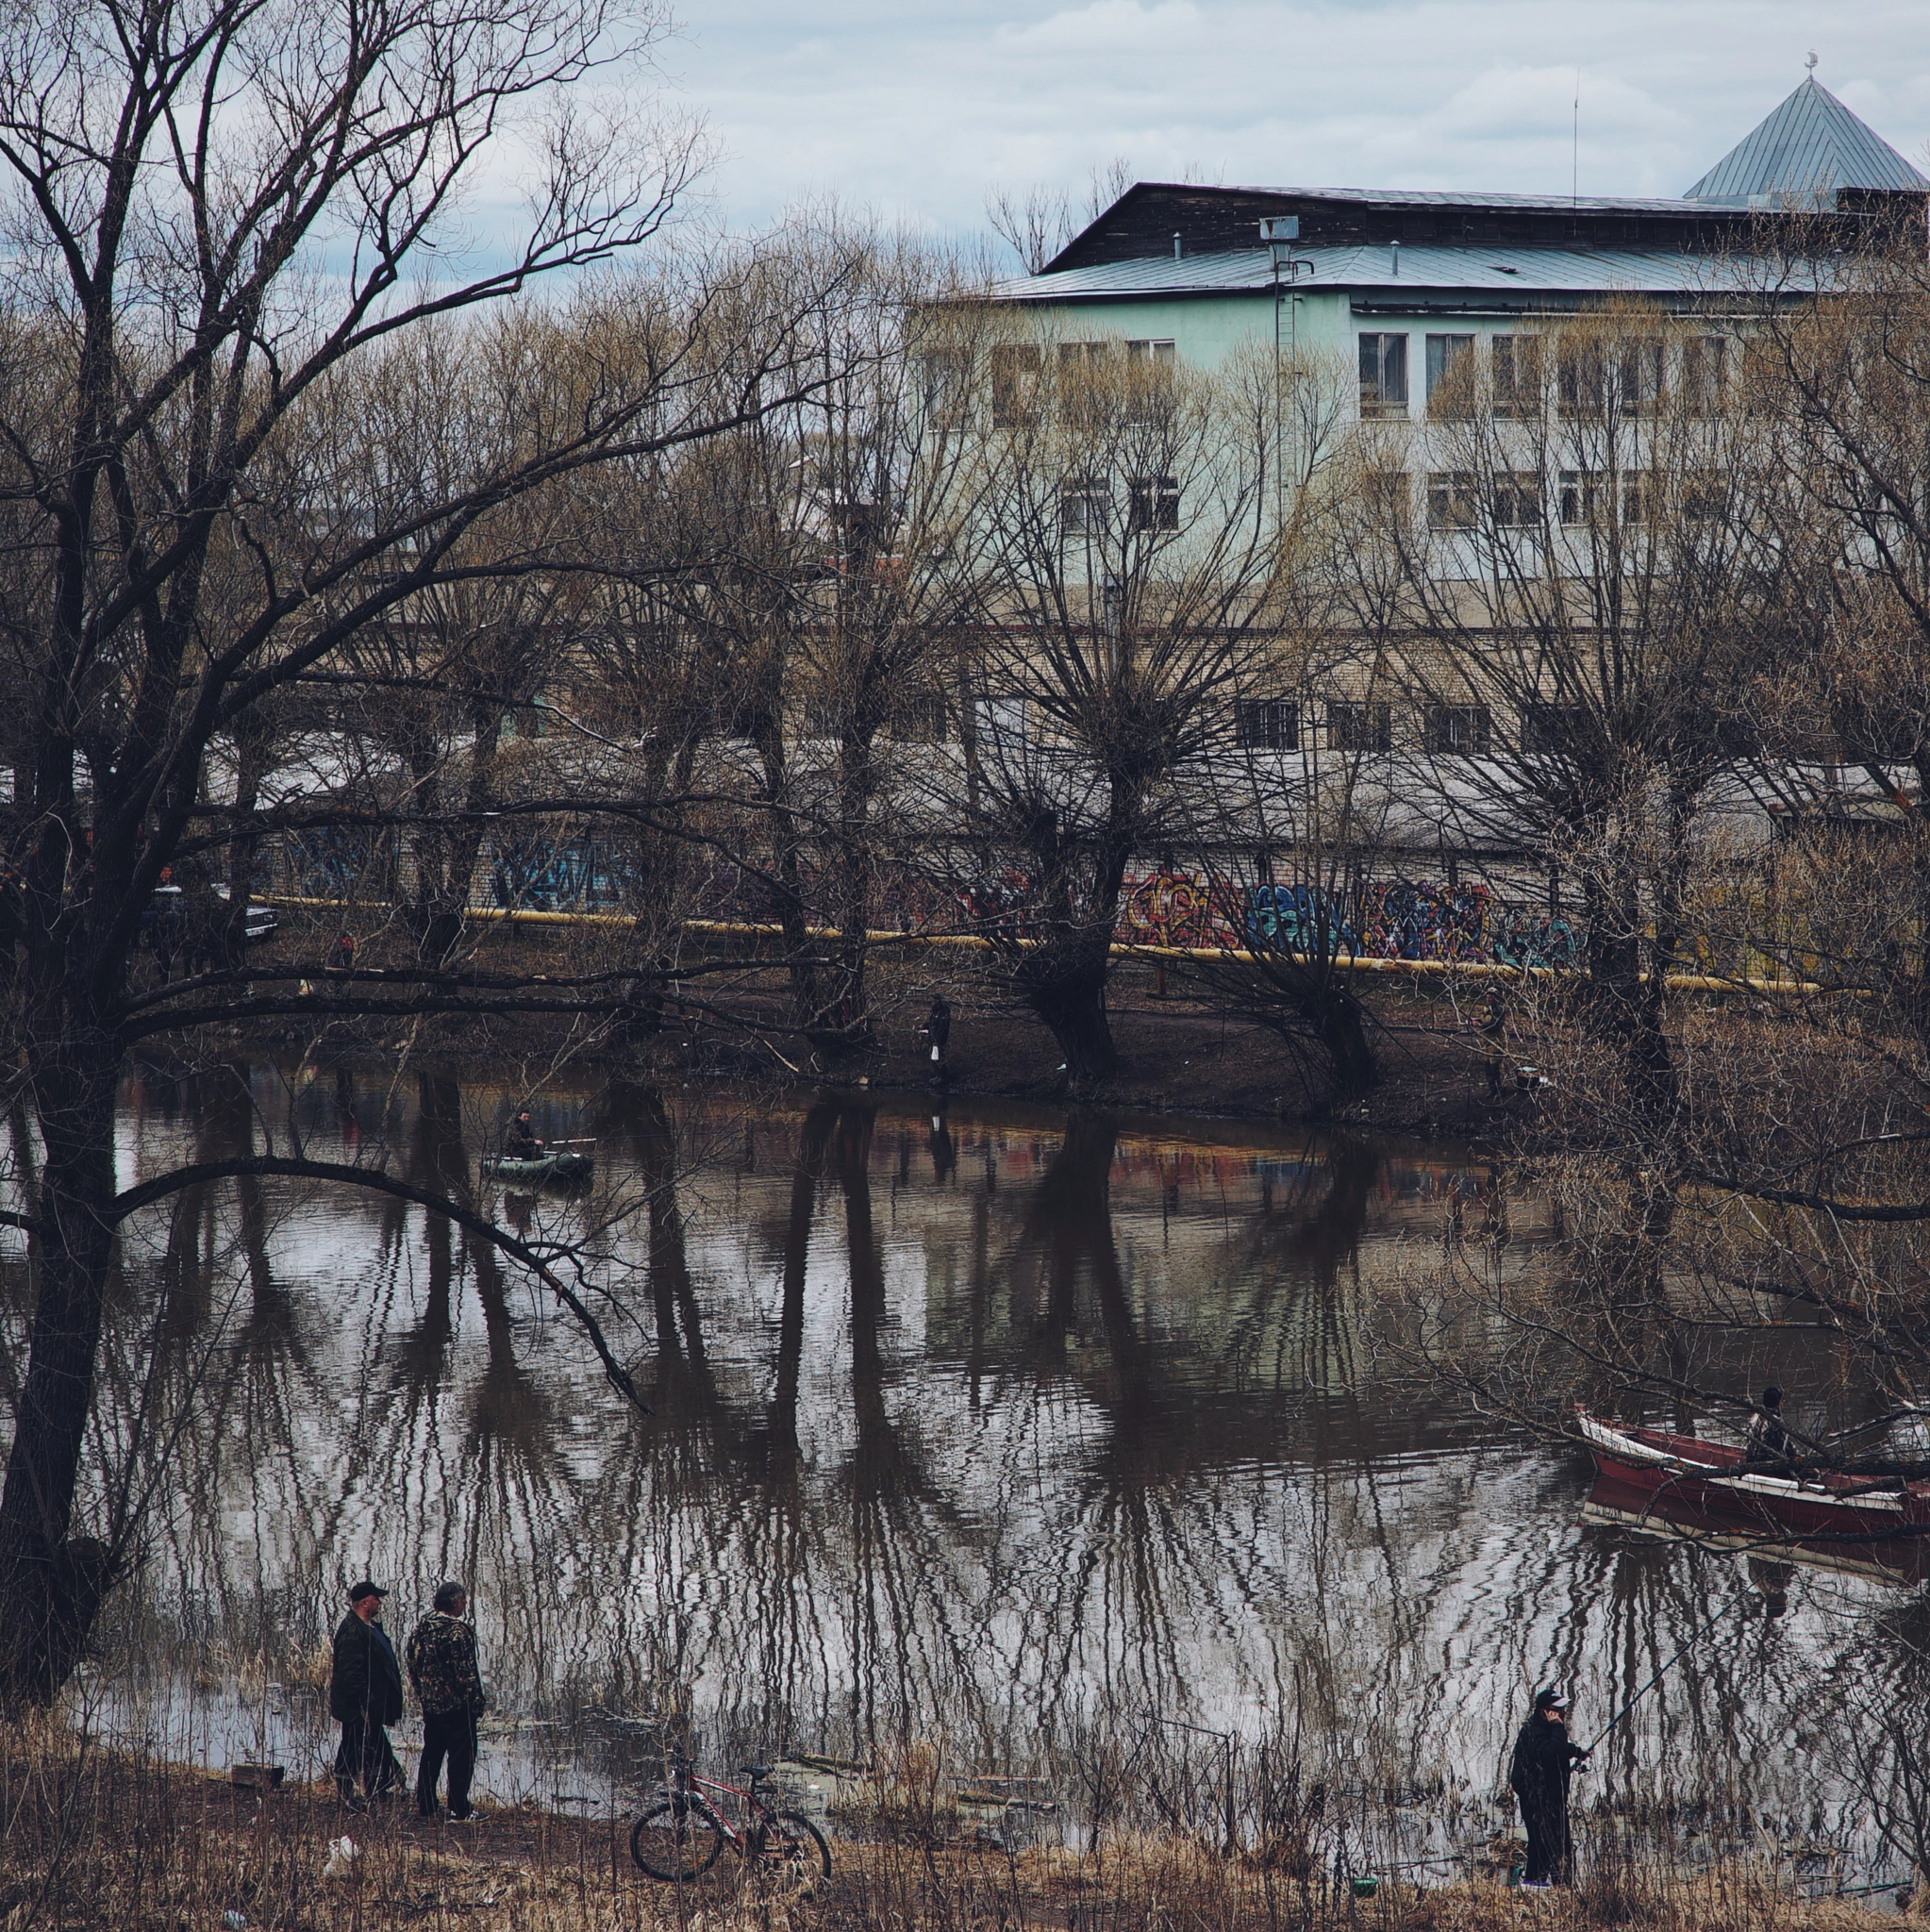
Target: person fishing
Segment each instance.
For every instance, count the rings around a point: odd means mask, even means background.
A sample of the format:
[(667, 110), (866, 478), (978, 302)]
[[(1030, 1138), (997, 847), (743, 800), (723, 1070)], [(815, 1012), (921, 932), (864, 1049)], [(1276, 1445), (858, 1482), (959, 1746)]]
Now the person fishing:
[(1571, 1881), (1572, 1850), (1569, 1821), (1569, 1788), (1575, 1764), (1586, 1761), (1589, 1754), (1572, 1740), (1567, 1730), (1568, 1697), (1551, 1687), (1537, 1692), (1531, 1715), (1518, 1733), (1510, 1764), (1509, 1784), (1519, 1802), (1528, 1842), (1522, 1886), (1538, 1890)]
[(1748, 1464), (1787, 1462), (1792, 1452), (1792, 1441), (1788, 1428), (1780, 1417), (1784, 1395), (1779, 1386), (1771, 1385), (1763, 1389), (1745, 1435), (1744, 1458)]
[(505, 1151), (508, 1158), (522, 1160), (540, 1158), (544, 1152), (546, 1143), (535, 1135), (530, 1109), (524, 1108), (514, 1118), (506, 1135)]

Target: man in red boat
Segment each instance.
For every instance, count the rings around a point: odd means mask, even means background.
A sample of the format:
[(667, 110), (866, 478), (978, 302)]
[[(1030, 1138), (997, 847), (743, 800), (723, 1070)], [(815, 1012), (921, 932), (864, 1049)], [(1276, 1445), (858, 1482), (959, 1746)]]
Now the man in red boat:
[(1539, 1890), (1568, 1881), (1572, 1874), (1572, 1844), (1568, 1813), (1570, 1783), (1576, 1761), (1585, 1761), (1589, 1754), (1571, 1740), (1565, 1722), (1570, 1700), (1552, 1687), (1537, 1692), (1532, 1714), (1517, 1735), (1508, 1781), (1518, 1799), (1527, 1837), (1527, 1852), (1522, 1885)]
[(1772, 1385), (1762, 1391), (1758, 1407), (1753, 1415), (1745, 1436), (1745, 1460), (1750, 1463), (1774, 1463), (1787, 1460), (1792, 1452), (1791, 1439), (1780, 1414), (1784, 1396), (1779, 1387)]

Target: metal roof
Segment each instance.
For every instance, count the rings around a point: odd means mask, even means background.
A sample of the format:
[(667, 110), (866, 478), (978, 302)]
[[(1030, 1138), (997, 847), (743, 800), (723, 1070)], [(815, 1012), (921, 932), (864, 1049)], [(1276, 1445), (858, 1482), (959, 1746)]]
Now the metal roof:
[[(1294, 259), (1312, 264), (1296, 284), (1300, 292), (1342, 291), (1384, 304), (1407, 296), (1435, 302), (1451, 291), (1475, 297), (1585, 296), (1622, 292), (1684, 297), (1701, 294), (1732, 295), (1747, 284), (1743, 263), (1667, 251), (1444, 246), (1418, 243), (1394, 249), (1379, 244), (1296, 248)], [(996, 291), (1002, 299), (1023, 302), (1141, 299), (1271, 291), (1274, 280), (1267, 250), (1241, 250), (1178, 258), (1145, 258), (1008, 280)]]
[(1592, 197), (1478, 192), (1186, 183), (1147, 181), (1135, 183), (1133, 188), (1161, 190), (1189, 194), (1262, 195), (1323, 200), (1394, 208), (1491, 208), (1563, 214), (1579, 213), (1649, 212), (1691, 215), (1699, 211), (1680, 197)]
[(1812, 77), (1808, 78), (1686, 192), (1686, 200), (1735, 207), (1767, 207), (1781, 203), (1815, 202), (1832, 208), (1838, 189), (1909, 191), (1930, 189), (1930, 182), (1846, 107)]

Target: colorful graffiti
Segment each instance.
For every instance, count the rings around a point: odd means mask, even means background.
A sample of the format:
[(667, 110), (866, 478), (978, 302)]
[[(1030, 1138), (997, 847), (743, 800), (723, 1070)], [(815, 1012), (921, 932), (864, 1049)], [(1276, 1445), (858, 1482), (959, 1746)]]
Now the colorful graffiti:
[(588, 910), (615, 907), (637, 900), (639, 881), (631, 857), (590, 840), (557, 841), (534, 837), (498, 841), (491, 856), (490, 874), (491, 900), (496, 907), (533, 910)]
[(1126, 880), (1117, 935), (1124, 942), (1240, 950), (1264, 947), (1304, 952), (1333, 944), (1341, 955), (1363, 958), (1520, 965), (1571, 965), (1578, 953), (1578, 934), (1560, 915), (1503, 901), (1486, 885), (1398, 880), (1370, 882), (1338, 895), (1304, 884), (1237, 887), (1191, 875), (1158, 871)]

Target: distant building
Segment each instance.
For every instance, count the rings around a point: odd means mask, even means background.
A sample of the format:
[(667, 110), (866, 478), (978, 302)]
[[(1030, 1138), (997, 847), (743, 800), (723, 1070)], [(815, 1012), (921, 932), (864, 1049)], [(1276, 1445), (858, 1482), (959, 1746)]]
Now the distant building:
[[(1721, 301), (1710, 286), (1717, 260), (1747, 247), (1766, 209), (1831, 210), (1847, 219), (1891, 216), (1930, 193), (1929, 181), (1811, 76), (1679, 199), (1136, 183), (1035, 275), (1005, 284), (1005, 299), (1054, 308), (1061, 334), (1084, 325), (1156, 355), (1211, 367), (1242, 344), (1272, 341), (1277, 325), (1301, 351), (1346, 352), (1358, 360), (1364, 411), (1372, 415), (1418, 414), (1448, 355), (1519, 325), (1620, 294), (1641, 296), (1683, 314)], [(1295, 219), (1291, 298), (1259, 225)]]

